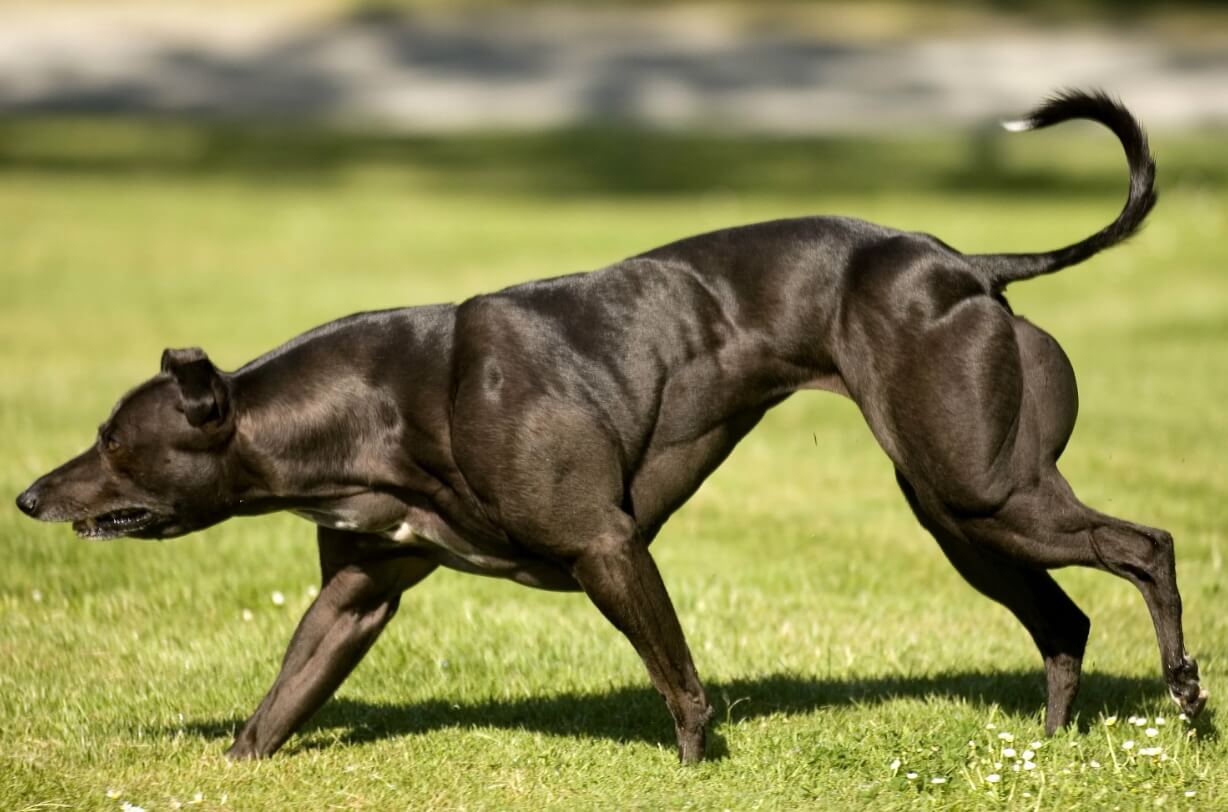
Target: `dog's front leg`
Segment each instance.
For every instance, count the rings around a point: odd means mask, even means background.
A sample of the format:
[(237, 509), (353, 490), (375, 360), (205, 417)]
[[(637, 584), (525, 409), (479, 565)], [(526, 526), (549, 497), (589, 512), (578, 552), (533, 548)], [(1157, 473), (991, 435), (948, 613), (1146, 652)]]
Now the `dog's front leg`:
[(421, 558), (405, 557), (363, 560), (356, 552), (363, 547), (361, 537), (321, 527), (319, 537), (323, 587), (295, 630), (275, 683), (240, 732), (226, 754), (231, 758), (258, 758), (273, 754), (331, 695), (362, 658), (397, 610), (402, 591), (426, 577), (437, 565)]
[(704, 758), (706, 726), (712, 714), (676, 613), (656, 565), (630, 519), (624, 518), (621, 527), (594, 541), (576, 560), (572, 567), (573, 575), (596, 606), (629, 640), (641, 657), (657, 690), (662, 694), (674, 719), (680, 762), (696, 763)]

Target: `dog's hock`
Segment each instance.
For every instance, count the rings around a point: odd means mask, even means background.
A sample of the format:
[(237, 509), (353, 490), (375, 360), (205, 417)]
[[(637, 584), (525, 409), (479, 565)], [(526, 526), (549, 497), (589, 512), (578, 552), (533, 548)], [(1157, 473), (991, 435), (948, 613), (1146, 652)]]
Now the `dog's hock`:
[(161, 363), (162, 372), (171, 376), (179, 387), (184, 414), (192, 427), (201, 427), (207, 424), (224, 422), (229, 410), (228, 388), (226, 382), (203, 350), (198, 347), (180, 349), (167, 348), (162, 354)]

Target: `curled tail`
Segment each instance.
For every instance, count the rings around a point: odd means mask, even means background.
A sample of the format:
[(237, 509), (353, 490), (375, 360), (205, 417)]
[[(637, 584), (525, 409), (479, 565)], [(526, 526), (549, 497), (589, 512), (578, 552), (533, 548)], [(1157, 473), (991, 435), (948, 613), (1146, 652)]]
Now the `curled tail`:
[(1065, 91), (1049, 99), (1020, 120), (1003, 123), (1004, 127), (1012, 132), (1039, 129), (1072, 119), (1086, 119), (1098, 122), (1109, 128), (1119, 139), (1126, 153), (1130, 175), (1129, 193), (1124, 208), (1112, 223), (1086, 239), (1063, 248), (1043, 253), (968, 255), (969, 262), (987, 275), (995, 292), (1014, 282), (1053, 272), (1078, 263), (1124, 240), (1137, 231), (1156, 201), (1154, 159), (1150, 152), (1146, 135), (1140, 124), (1123, 105), (1102, 92)]

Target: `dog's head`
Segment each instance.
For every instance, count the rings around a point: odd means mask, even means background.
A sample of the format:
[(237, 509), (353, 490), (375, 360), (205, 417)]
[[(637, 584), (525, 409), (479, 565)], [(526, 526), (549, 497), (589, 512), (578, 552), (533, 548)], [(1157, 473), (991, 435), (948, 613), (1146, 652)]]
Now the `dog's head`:
[(199, 348), (164, 351), (161, 363), (161, 373), (126, 393), (100, 428), (94, 446), (35, 481), (16, 501), (21, 511), (39, 520), (70, 522), (81, 537), (100, 540), (125, 536), (166, 539), (214, 524), (230, 515), (231, 475), (228, 450), (234, 435), (235, 419), (229, 381)]

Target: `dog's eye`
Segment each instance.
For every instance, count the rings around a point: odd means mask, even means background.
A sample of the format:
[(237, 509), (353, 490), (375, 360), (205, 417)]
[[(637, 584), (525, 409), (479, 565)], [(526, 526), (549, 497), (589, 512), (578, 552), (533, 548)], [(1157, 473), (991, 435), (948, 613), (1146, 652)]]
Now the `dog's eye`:
[(118, 451), (122, 446), (119, 440), (112, 434), (109, 434), (103, 437), (103, 445), (107, 451), (113, 453)]

